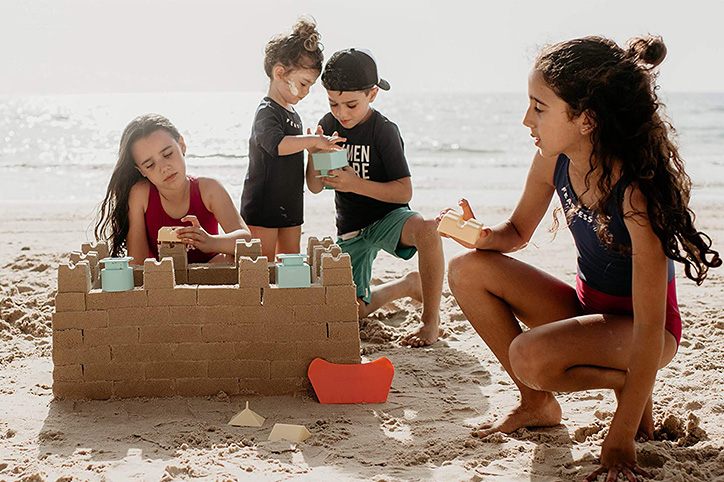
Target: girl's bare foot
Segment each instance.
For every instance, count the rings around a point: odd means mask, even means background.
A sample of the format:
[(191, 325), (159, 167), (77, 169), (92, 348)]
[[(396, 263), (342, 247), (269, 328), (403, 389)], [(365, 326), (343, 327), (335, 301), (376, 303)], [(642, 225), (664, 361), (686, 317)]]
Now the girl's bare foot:
[(523, 401), (506, 416), (491, 424), (485, 424), (472, 431), (472, 436), (483, 438), (493, 433), (500, 432), (508, 434), (522, 427), (546, 427), (558, 425), (560, 423), (562, 414), (560, 406), (553, 395), (549, 392), (537, 392), (541, 394), (540, 399)]

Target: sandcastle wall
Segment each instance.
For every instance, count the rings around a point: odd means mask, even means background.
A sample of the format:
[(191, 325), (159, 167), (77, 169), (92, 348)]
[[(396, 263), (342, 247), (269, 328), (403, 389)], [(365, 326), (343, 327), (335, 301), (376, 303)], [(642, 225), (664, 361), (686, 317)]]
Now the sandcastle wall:
[(357, 305), (349, 255), (345, 254), (329, 239), (310, 238), (308, 248), (313, 284), (306, 288), (280, 288), (274, 284), (274, 269), (261, 254), (261, 243), (237, 241), (235, 264), (187, 264), (184, 245), (162, 246), (160, 263), (151, 258), (134, 270), (134, 290), (122, 292), (103, 292), (100, 288), (99, 260), (109, 255), (106, 245), (83, 244), (82, 251), (72, 253), (69, 263), (59, 266), (56, 310), (53, 314), (53, 392), (57, 398), (82, 399), (213, 395), (223, 390), (228, 394), (253, 393), (269, 395), (305, 392), (311, 389), (306, 374), (310, 362), (317, 357), (336, 363), (361, 363)]

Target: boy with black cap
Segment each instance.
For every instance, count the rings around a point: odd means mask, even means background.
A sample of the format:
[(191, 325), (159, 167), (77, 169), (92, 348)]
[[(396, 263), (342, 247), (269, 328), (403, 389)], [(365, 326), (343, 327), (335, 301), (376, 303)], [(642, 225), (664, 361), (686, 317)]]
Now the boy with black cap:
[[(316, 194), (326, 185), (335, 188), (336, 222), (340, 248), (351, 256), (354, 279), (360, 304), (360, 317), (365, 317), (390, 301), (408, 296), (423, 303), (422, 325), (403, 339), (402, 344), (418, 347), (434, 343), (439, 335), (439, 310), (444, 272), (442, 245), (435, 220), (426, 220), (407, 206), (412, 194), (410, 173), (404, 153), (404, 145), (397, 126), (370, 106), (380, 89), (389, 90), (390, 84), (378, 76), (376, 63), (370, 52), (358, 49), (346, 49), (331, 55), (322, 75), (322, 83), (327, 91), (331, 111), (320, 120), (316, 134), (336, 132), (345, 139), (349, 166), (328, 172), (336, 177), (317, 178), (312, 162), (308, 163), (306, 176), (309, 189)], [(419, 251), (419, 272), (412, 272), (400, 279), (370, 288), (372, 263), (380, 249), (406, 261)]]

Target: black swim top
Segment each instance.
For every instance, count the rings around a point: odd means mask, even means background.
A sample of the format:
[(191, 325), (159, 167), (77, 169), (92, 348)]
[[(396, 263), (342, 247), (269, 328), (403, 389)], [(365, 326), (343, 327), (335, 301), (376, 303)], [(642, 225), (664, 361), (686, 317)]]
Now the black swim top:
[[(554, 175), (554, 183), (577, 248), (577, 265), (578, 275), (585, 284), (608, 295), (632, 297), (632, 260), (630, 252), (631, 242), (630, 236), (624, 222), (621, 209), (624, 193), (628, 184), (621, 179), (613, 186), (613, 192), (605, 213), (610, 216), (610, 224), (608, 228), (613, 238), (613, 245), (620, 249), (615, 250), (600, 241), (595, 229), (591, 210), (579, 204), (577, 196), (571, 186), (569, 172), (570, 159), (562, 153), (557, 160)], [(673, 278), (675, 273), (673, 261), (668, 259), (668, 273), (667, 282)]]

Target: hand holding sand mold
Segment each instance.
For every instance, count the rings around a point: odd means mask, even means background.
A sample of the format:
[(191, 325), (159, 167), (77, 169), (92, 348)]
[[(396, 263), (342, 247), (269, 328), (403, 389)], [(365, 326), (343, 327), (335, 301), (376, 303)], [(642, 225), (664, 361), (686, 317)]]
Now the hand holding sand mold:
[[(455, 236), (455, 232), (449, 231), (443, 220), (448, 213), (452, 213), (460, 216), (465, 223), (471, 220), (476, 221), (475, 216), (466, 198), (461, 198), (458, 203), (462, 210), (462, 215), (460, 215), (452, 208), (447, 208), (441, 211), (435, 220), (438, 225), (438, 231), (442, 237), (446, 237), (454, 240), (461, 245), (470, 249), (485, 249), (485, 243), (491, 231), (490, 228), (484, 228), (480, 222), (479, 225), (465, 226), (470, 230), (477, 231), (477, 236), (474, 243), (471, 243), (471, 237), (466, 237), (466, 239), (461, 239), (462, 236)], [(454, 231), (458, 231), (456, 228)]]

